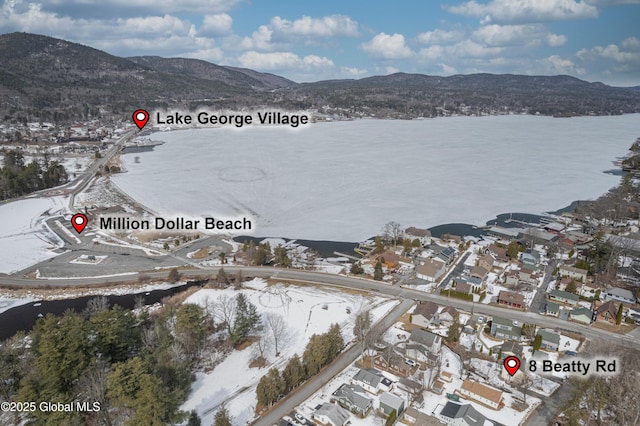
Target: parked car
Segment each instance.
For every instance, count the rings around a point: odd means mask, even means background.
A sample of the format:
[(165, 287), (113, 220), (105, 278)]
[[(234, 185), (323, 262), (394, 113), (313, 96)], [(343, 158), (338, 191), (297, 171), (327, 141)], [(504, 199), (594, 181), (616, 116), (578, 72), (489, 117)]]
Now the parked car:
[(306, 419), (303, 416), (298, 413), (296, 413), (295, 416), (294, 416), (297, 422), (303, 425), (306, 425), (307, 423)]
[(410, 366), (413, 367), (414, 367), (418, 364), (413, 360), (409, 359), (405, 359), (405, 363)]

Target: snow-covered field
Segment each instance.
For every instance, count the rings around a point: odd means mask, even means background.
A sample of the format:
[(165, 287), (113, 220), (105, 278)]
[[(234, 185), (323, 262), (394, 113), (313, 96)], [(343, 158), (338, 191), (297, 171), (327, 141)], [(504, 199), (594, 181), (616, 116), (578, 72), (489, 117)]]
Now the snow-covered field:
[[(241, 351), (234, 351), (220, 364), (208, 373), (198, 373), (187, 401), (182, 405), (181, 409), (190, 411), (195, 409), (201, 417), (203, 424), (211, 424), (218, 406), (224, 402), (234, 419), (234, 425), (243, 425), (249, 420), (253, 418), (256, 404), (255, 387), (260, 378), (273, 366), (281, 370), (291, 356), (296, 353), (301, 356), (311, 335), (325, 333), (332, 323), (339, 323), (346, 343), (353, 338), (353, 324), (357, 313), (364, 308), (371, 309), (371, 314), (374, 321), (382, 317), (399, 302), (377, 297), (366, 297), (325, 288), (289, 286), (278, 284), (267, 286), (265, 280), (255, 279), (244, 284), (248, 289), (242, 290), (251, 302), (255, 304), (263, 315), (274, 313), (284, 317), (288, 330), (285, 344), (281, 344), (279, 358), (275, 357), (273, 347), (265, 354), (269, 364), (262, 368), (248, 368), (249, 362), (257, 356), (254, 345)], [(224, 290), (213, 290), (205, 289), (197, 292), (186, 299), (185, 303), (194, 303), (212, 310), (212, 304), (223, 295), (234, 297), (238, 293), (232, 289)], [(351, 314), (347, 313), (349, 307)]]
[(160, 213), (169, 214), (236, 216), (248, 214), (257, 218), (256, 235), (343, 241), (361, 241), (376, 233), (389, 221), (422, 227), (454, 222), (483, 224), (499, 213), (514, 211), (537, 213), (564, 207), (574, 200), (596, 198), (618, 183), (619, 177), (602, 172), (614, 168), (612, 161), (624, 155), (637, 136), (638, 114), (609, 117), (585, 117), (565, 119), (529, 116), (460, 117), (413, 121), (371, 120), (317, 124), (296, 131), (280, 128), (200, 129), (166, 132), (156, 136), (167, 143), (150, 152), (124, 155), (124, 165), (129, 172), (112, 177), (118, 186), (134, 198)]
[(46, 227), (44, 220), (49, 217), (65, 211), (65, 199), (58, 197), (50, 198), (25, 199), (0, 205), (0, 273), (11, 273), (56, 255), (51, 250), (57, 248), (56, 243), (58, 239), (53, 232)]

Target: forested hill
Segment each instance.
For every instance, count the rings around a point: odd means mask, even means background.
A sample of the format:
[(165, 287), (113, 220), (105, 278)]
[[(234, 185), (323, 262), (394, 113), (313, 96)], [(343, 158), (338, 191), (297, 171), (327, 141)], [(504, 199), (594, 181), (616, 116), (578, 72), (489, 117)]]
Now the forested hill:
[(336, 80), (299, 84), (279, 76), (247, 69), (222, 66), (196, 59), (164, 58), (149, 56), (123, 58), (83, 45), (45, 36), (23, 33), (0, 34), (0, 113), (5, 121), (60, 121), (111, 115), (123, 118), (136, 108), (176, 107), (192, 109), (206, 107), (234, 109), (260, 107), (281, 108), (289, 110), (312, 109), (351, 116), (371, 116), (397, 118), (428, 117), (453, 114), (494, 114), (507, 112), (563, 116), (596, 114), (603, 115), (640, 112), (640, 90), (636, 88), (618, 88), (599, 83), (591, 83), (568, 76), (535, 76), (479, 74), (443, 77), (403, 73), (352, 80)]

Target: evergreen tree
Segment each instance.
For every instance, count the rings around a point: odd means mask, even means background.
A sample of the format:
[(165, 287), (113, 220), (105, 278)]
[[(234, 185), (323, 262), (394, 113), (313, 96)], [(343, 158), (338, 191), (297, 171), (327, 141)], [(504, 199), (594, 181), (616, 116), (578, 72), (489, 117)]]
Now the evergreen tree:
[(289, 391), (293, 389), (303, 382), (305, 378), (304, 369), (302, 362), (300, 358), (296, 353), (288, 362), (283, 371), (282, 375), (285, 382), (285, 386), (287, 391)]
[(218, 411), (215, 416), (214, 421), (214, 426), (232, 426), (232, 421), (229, 413), (226, 407), (222, 406)]
[(540, 350), (542, 343), (542, 336), (539, 334), (538, 333), (535, 337), (533, 345), (533, 350), (534, 352)]
[(279, 396), (284, 393), (286, 387), (285, 382), (280, 373), (276, 368), (272, 368), (266, 375), (262, 377), (257, 386), (256, 392), (258, 403), (269, 406), (278, 400)]
[(460, 326), (456, 321), (452, 322), (448, 329), (447, 340), (450, 342), (455, 342), (459, 341), (460, 335)]
[(518, 258), (519, 250), (519, 246), (517, 242), (518, 241), (512, 241), (509, 245), (506, 253), (508, 257), (512, 260), (514, 260)]
[(261, 318), (257, 311), (257, 307), (253, 303), (249, 302), (243, 293), (239, 293), (236, 297), (236, 313), (234, 327), (231, 336), (232, 341), (237, 344), (246, 341), (248, 335), (256, 329), (260, 323)]
[(569, 292), (570, 293), (577, 294), (577, 285), (574, 279), (571, 279), (569, 283), (567, 285), (565, 289), (565, 291)]
[(201, 426), (201, 420), (196, 411), (192, 410), (189, 415), (188, 421), (186, 426)]
[(141, 337), (139, 331), (136, 327), (136, 319), (132, 312), (124, 309), (116, 304), (112, 309), (99, 311), (92, 316), (89, 321), (92, 332), (94, 344), (98, 353), (114, 362), (118, 362), (125, 361), (131, 353), (136, 353), (139, 347)]
[(359, 262), (354, 262), (351, 266), (350, 270), (351, 274), (356, 275), (360, 275), (364, 273), (364, 270)]
[(211, 321), (205, 312), (203, 308), (198, 305), (186, 303), (179, 307), (176, 313), (176, 323), (175, 327), (176, 335), (182, 343), (187, 355), (193, 360), (197, 355), (206, 342), (206, 338), (210, 331), (210, 327)]
[(107, 396), (112, 400), (112, 406), (120, 406), (126, 409), (134, 410), (134, 414), (128, 424), (133, 425), (164, 425), (171, 422), (171, 408), (170, 397), (160, 379), (150, 373), (148, 368), (140, 357), (134, 357), (122, 363), (115, 364), (113, 370), (107, 377)]
[(376, 280), (381, 281), (383, 278), (383, 271), (382, 264), (381, 260), (377, 260), (379, 261), (375, 264), (374, 271), (374, 277), (373, 275), (374, 280)]
[(621, 324), (623, 315), (623, 306), (621, 302), (619, 305), (619, 307), (616, 316), (616, 324), (619, 325)]
[(397, 411), (394, 409), (393, 409), (386, 421), (385, 426), (393, 426), (395, 423), (397, 419)]

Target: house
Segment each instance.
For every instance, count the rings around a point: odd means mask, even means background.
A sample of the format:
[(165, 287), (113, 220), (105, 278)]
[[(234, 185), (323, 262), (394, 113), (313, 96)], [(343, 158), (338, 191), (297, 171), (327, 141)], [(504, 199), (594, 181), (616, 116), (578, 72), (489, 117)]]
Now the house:
[(429, 301), (424, 301), (417, 305), (413, 312), (411, 316), (411, 322), (421, 327), (427, 328), (430, 324), (434, 316), (438, 312), (439, 306), (433, 302)]
[[(405, 358), (395, 352), (388, 357), (385, 357), (381, 355), (374, 356), (374, 365), (379, 368), (390, 371), (394, 374), (401, 376), (406, 376), (410, 374), (412, 367), (405, 363)], [(380, 387), (381, 390), (386, 390), (390, 390), (392, 385), (391, 381), (387, 389), (384, 387)], [(383, 383), (387, 379), (383, 378)]]
[(412, 426), (412, 425), (421, 426), (438, 426), (445, 425), (437, 418), (422, 412), (413, 407), (408, 407), (405, 411), (399, 423)]
[(344, 426), (350, 423), (350, 416), (348, 411), (336, 404), (330, 403), (324, 403), (317, 407), (313, 414), (313, 419), (324, 425), (337, 426)]
[(518, 309), (523, 309), (526, 307), (524, 297), (522, 294), (511, 292), (504, 290), (499, 292), (498, 300), (498, 304), (507, 306)]
[(618, 309), (618, 305), (613, 300), (609, 300), (601, 305), (596, 309), (596, 321), (606, 322), (612, 324), (616, 324), (616, 320)]
[(460, 244), (462, 241), (462, 237), (457, 235), (446, 233), (441, 235), (441, 239), (444, 240), (453, 242), (457, 244)]
[(606, 301), (614, 300), (623, 303), (632, 304), (636, 303), (636, 299), (631, 291), (622, 288), (610, 287), (602, 294), (603, 299)]
[(477, 266), (481, 267), (487, 270), (487, 271), (491, 271), (493, 267), (494, 261), (493, 257), (492, 256), (488, 254), (483, 254), (485, 255), (480, 256), (477, 261)]
[(434, 365), (438, 358), (442, 343), (442, 337), (433, 333), (419, 329), (414, 329), (411, 334), (405, 346), (405, 355), (409, 358), (422, 362), (426, 362)]
[(510, 286), (514, 286), (518, 284), (519, 284), (519, 275), (518, 271), (508, 271), (504, 273), (504, 278), (506, 285)]
[(586, 282), (588, 270), (577, 268), (565, 265), (560, 265), (558, 274), (562, 277), (569, 277), (581, 282)]
[(400, 417), (404, 410), (405, 406), (405, 401), (400, 397), (396, 395), (389, 392), (384, 392), (379, 399), (379, 411), (387, 417), (395, 410), (397, 417)]
[(417, 238), (423, 246), (430, 243), (432, 236), (430, 230), (426, 229), (422, 229), (414, 227), (410, 227), (405, 230), (405, 238), (413, 240)]
[(471, 294), (473, 289), (472, 286), (469, 285), (466, 280), (462, 280), (456, 279), (455, 281), (454, 279), (455, 287), (455, 291), (458, 292), (466, 294)]
[[(502, 344), (501, 351), (501, 358), (504, 359), (509, 356), (515, 356), (522, 359), (523, 353), (523, 348), (518, 342), (514, 341), (507, 341)], [(494, 351), (495, 353), (495, 348)]]
[(521, 327), (517, 326), (510, 320), (497, 317), (494, 317), (492, 321), (491, 328), (491, 334), (496, 337), (505, 340), (520, 341), (522, 333)]
[(549, 299), (555, 302), (572, 306), (576, 306), (579, 300), (579, 296), (575, 294), (564, 291), (553, 290), (548, 295)]
[(445, 264), (431, 259), (427, 259), (424, 263), (416, 267), (416, 278), (424, 280), (431, 282), (436, 282), (445, 272)]
[(560, 305), (556, 303), (548, 301), (546, 305), (546, 314), (549, 315), (553, 316), (558, 317), (560, 312)]
[(489, 272), (489, 270), (481, 266), (477, 265), (475, 266), (474, 266), (470, 273), (470, 276), (473, 277), (480, 279), (480, 280), (484, 281)]
[(361, 387), (368, 392), (373, 394), (377, 394), (381, 391), (386, 390), (386, 391), (391, 390), (392, 382), (381, 374), (378, 370), (372, 369), (360, 369), (353, 377), (351, 381), (352, 384), (357, 385)]
[(499, 423), (495, 423), (484, 416), (479, 412), (470, 404), (459, 404), (449, 401), (448, 401), (439, 414), (439, 417), (445, 424), (459, 426), (499, 426)]
[(451, 247), (447, 247), (443, 249), (437, 254), (436, 258), (446, 263), (447, 264), (449, 264), (455, 260), (456, 254), (456, 250)]
[(537, 252), (525, 252), (521, 254), (520, 259), (524, 265), (525, 264), (535, 265), (539, 263), (539, 258), (540, 257), (536, 256)]
[(506, 254), (507, 250), (503, 247), (500, 247), (494, 243), (487, 248), (488, 253), (490, 253), (497, 261), (505, 263), (510, 261), (509, 257)]
[(560, 336), (556, 333), (546, 330), (540, 330), (538, 333), (542, 339), (541, 349), (553, 351), (557, 351), (559, 347), (560, 343)]
[(593, 313), (590, 309), (586, 308), (578, 308), (572, 310), (569, 315), (569, 319), (578, 322), (585, 324), (591, 324), (593, 317)]
[(342, 407), (361, 417), (366, 417), (373, 407), (373, 400), (364, 394), (366, 391), (361, 387), (357, 385), (342, 384), (332, 395), (332, 399), (336, 401)]
[(394, 252), (390, 250), (386, 251), (380, 255), (379, 259), (381, 260), (383, 265), (387, 266), (388, 269), (394, 269), (398, 268), (400, 260), (401, 259), (399, 255)]
[(470, 379), (463, 380), (462, 386), (458, 392), (469, 399), (484, 405), (495, 410), (498, 410), (502, 399), (503, 392), (499, 390)]
[(452, 279), (455, 285), (455, 290), (466, 294), (470, 294), (473, 292), (480, 292), (484, 287), (483, 281), (477, 277), (463, 276), (457, 276)]
[(454, 321), (456, 317), (459, 317), (458, 311), (454, 307), (450, 306), (446, 306), (443, 310), (435, 315), (434, 320), (436, 323), (446, 325), (451, 325)]
[(518, 277), (520, 281), (525, 283), (535, 285), (537, 284), (537, 280), (535, 276), (534, 272), (532, 269), (524, 267), (520, 269), (518, 273)]

